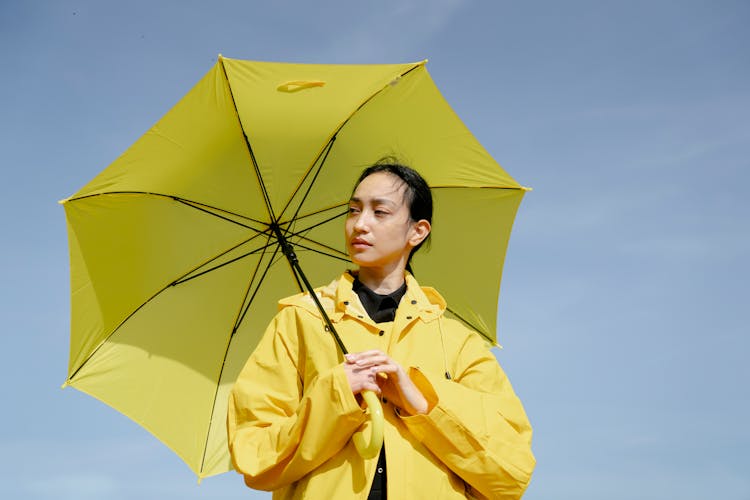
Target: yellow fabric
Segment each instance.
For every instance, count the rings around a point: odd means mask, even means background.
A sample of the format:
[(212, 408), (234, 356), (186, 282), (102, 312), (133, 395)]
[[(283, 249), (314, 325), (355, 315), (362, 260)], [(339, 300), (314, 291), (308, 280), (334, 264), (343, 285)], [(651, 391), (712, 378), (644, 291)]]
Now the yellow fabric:
[[(510, 384), (482, 337), (443, 315), (446, 302), (432, 288), (420, 288), (414, 277), (407, 275), (407, 291), (400, 304), (390, 334), (388, 354), (410, 370), (410, 374), (429, 402), (429, 414), (401, 417), (391, 402), (384, 403), (386, 452), (388, 468), (388, 494), (390, 498), (466, 498), (470, 496), (504, 499), (519, 499), (528, 484), (535, 462), (530, 448), (531, 426)], [(378, 458), (367, 460), (360, 458), (349, 438), (366, 420), (349, 387), (341, 365), (343, 358), (330, 334), (324, 332), (322, 320), (309, 295), (303, 294), (281, 300), (279, 312), (240, 375), (230, 395), (227, 425), (231, 453), (236, 469), (245, 476), (246, 483), (254, 488), (274, 491), (274, 499), (367, 498)], [(346, 274), (329, 285), (316, 291), (348, 349), (353, 352), (383, 347), (379, 326), (370, 320), (352, 289), (352, 276)], [(452, 381), (443, 377), (446, 369), (452, 374)], [(441, 347), (440, 335), (444, 338), (445, 356)]]
[(342, 232), (344, 212), (355, 180), (365, 166), (390, 153), (422, 172), (433, 189), (436, 206), (431, 249), (417, 253), (412, 265), (421, 278), (439, 288), (451, 305), (449, 316), (461, 318), (494, 343), (502, 263), (516, 211), (525, 190), (491, 158), (442, 98), (422, 62), (381, 65), (324, 65), (257, 62), (222, 58), (175, 106), (116, 160), (63, 203), (66, 212), (71, 266), (71, 329), (67, 384), (99, 399), (139, 423), (170, 447), (202, 478), (230, 470), (225, 427), (227, 393), (275, 312), (277, 299), (300, 291), (269, 233), (275, 220), (287, 234), (311, 283), (321, 283), (338, 273), (347, 257)]

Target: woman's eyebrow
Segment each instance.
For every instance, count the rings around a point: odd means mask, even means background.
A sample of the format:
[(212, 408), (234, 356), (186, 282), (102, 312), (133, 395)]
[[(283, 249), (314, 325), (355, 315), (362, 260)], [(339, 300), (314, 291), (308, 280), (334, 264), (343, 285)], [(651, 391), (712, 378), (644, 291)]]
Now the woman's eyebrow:
[[(397, 202), (389, 198), (374, 198), (368, 201), (373, 205), (380, 204), (384, 204), (394, 206), (398, 205)], [(351, 197), (349, 201), (351, 203), (356, 203), (363, 204), (364, 202), (358, 197)]]

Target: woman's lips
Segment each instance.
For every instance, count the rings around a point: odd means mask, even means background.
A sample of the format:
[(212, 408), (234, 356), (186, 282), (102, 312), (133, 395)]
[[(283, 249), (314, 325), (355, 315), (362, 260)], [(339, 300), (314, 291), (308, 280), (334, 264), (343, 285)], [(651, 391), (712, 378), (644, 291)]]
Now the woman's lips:
[(360, 249), (364, 249), (369, 247), (372, 246), (370, 243), (363, 239), (357, 238), (356, 238), (351, 241), (351, 245), (353, 248)]

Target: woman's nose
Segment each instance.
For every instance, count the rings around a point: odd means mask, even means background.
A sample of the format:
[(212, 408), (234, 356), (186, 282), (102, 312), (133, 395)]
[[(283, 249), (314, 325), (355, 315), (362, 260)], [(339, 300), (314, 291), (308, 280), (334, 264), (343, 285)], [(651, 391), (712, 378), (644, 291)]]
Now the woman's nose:
[(367, 221), (366, 212), (363, 211), (358, 214), (355, 220), (354, 224), (354, 228), (359, 232), (366, 231), (368, 227)]

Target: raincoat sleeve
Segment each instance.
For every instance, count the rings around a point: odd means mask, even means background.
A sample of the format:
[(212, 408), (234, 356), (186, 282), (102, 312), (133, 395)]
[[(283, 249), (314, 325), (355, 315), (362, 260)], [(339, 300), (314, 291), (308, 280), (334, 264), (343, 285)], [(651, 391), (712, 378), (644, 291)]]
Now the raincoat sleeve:
[(293, 483), (332, 457), (346, 445), (353, 432), (361, 425), (365, 418), (351, 391), (344, 370), (338, 365), (319, 375), (304, 388), (298, 365), (305, 357), (296, 326), (293, 308), (284, 308), (272, 321), (260, 343), (241, 372), (230, 394), (227, 419), (229, 449), (236, 470), (244, 475), (246, 484), (252, 488), (271, 491)]
[(430, 377), (416, 368), (410, 368), (409, 375), (428, 400), (428, 414), (402, 417), (402, 420), (409, 430), (440, 460), (467, 483), (473, 490), (491, 499), (517, 499), (521, 497), (529, 483), (536, 462), (531, 450), (532, 430), (521, 403), (515, 394), (508, 379), (491, 352), (476, 333), (467, 337), (458, 355), (456, 369), (451, 380), (440, 377)]

